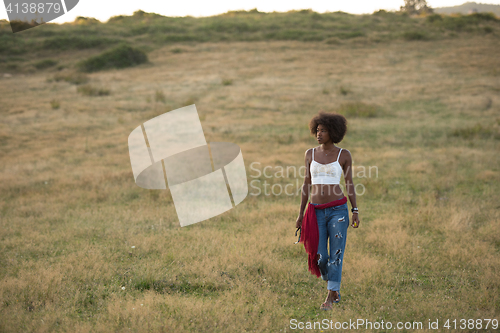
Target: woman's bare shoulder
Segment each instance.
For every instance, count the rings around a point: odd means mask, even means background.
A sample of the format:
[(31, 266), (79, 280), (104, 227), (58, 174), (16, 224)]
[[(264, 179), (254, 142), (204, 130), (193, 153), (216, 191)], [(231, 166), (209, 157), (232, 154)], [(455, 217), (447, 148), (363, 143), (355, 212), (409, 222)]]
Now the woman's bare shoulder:
[(341, 157), (343, 155), (347, 156), (351, 156), (351, 152), (347, 149), (343, 148), (340, 149), (342, 149), (341, 153)]
[(305, 161), (309, 164), (312, 159), (312, 153), (314, 149), (315, 148), (310, 148), (305, 151)]
[(342, 148), (339, 158), (339, 162), (342, 161), (350, 161), (352, 160), (352, 156), (350, 151), (348, 149)]

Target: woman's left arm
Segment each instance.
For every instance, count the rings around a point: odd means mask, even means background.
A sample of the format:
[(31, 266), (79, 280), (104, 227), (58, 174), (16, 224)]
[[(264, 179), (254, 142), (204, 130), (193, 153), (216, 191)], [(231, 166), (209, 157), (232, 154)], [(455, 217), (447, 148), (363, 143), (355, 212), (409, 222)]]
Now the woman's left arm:
[[(346, 190), (350, 201), (353, 208), (357, 208), (355, 188), (352, 179), (352, 158), (350, 152), (346, 149), (347, 154), (345, 154), (345, 161), (343, 165), (344, 176), (345, 180)], [(360, 223), (358, 214), (357, 212), (352, 214), (351, 224), (353, 228), (358, 228)]]

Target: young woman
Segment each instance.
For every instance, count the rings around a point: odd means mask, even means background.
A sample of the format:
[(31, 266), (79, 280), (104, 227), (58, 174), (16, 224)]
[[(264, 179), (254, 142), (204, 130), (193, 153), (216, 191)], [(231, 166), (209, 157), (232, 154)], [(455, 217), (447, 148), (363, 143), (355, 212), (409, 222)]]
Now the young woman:
[[(320, 308), (331, 311), (333, 303), (339, 303), (341, 296), (339, 292), (340, 288), (342, 267), (349, 219), (347, 200), (340, 187), (340, 179), (343, 172), (345, 180), (345, 187), (352, 207), (352, 228), (358, 228), (360, 222), (358, 215), (354, 185), (352, 181), (352, 158), (350, 152), (334, 145), (342, 141), (347, 129), (347, 121), (343, 115), (321, 112), (311, 120), (309, 125), (312, 135), (316, 136), (319, 146), (306, 151), (305, 156), (306, 175), (302, 189), (302, 197), (299, 216), (296, 221), (296, 228), (301, 228), (301, 240), (304, 244), (308, 257), (309, 271), (327, 281), (328, 296)], [(311, 200), (304, 215), (304, 210), (309, 197), (311, 193)], [(328, 244), (329, 243), (330, 253), (328, 253)]]

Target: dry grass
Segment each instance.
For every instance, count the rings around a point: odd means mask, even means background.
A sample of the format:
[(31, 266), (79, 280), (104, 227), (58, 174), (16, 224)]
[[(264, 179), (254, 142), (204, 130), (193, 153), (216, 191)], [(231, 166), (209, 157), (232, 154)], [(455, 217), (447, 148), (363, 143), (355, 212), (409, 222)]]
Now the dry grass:
[[(345, 320), (363, 318), (375, 321), (422, 321), (452, 318), (499, 318), (500, 184), (498, 127), (500, 106), (498, 76), (500, 45), (494, 35), (438, 42), (396, 42), (386, 45), (347, 43), (336, 45), (323, 43), (273, 42), (182, 45), (182, 52), (172, 52), (172, 45), (148, 55), (152, 65), (88, 75), (91, 84), (108, 87), (114, 94), (100, 99), (77, 94), (77, 87), (63, 80), (49, 83), (45, 74), (0, 78), (0, 159), (0, 240), (0, 332), (37, 331), (96, 331), (225, 332), (242, 331), (273, 332), (290, 330), (289, 321)], [(253, 162), (274, 166), (302, 166), (304, 151), (316, 143), (308, 134), (307, 121), (319, 110), (337, 110), (341, 105), (376, 106), (382, 111), (374, 116), (349, 117), (349, 131), (341, 147), (351, 150), (357, 168), (377, 166), (378, 176), (354, 178), (367, 191), (358, 197), (362, 223), (359, 230), (349, 230), (342, 286), (342, 301), (331, 314), (318, 311), (325, 294), (325, 284), (308, 273), (303, 246), (294, 244), (294, 225), (301, 199), (297, 196), (250, 196), (234, 209), (212, 219), (180, 229), (169, 191), (148, 191), (134, 185), (126, 142), (129, 132), (147, 119), (196, 101), (207, 141), (228, 141), (240, 144), (247, 167)], [(295, 178), (275, 178), (269, 182), (285, 184)], [(489, 136), (479, 134), (485, 127), (492, 131)], [(60, 108), (50, 107), (53, 100), (60, 102)]]

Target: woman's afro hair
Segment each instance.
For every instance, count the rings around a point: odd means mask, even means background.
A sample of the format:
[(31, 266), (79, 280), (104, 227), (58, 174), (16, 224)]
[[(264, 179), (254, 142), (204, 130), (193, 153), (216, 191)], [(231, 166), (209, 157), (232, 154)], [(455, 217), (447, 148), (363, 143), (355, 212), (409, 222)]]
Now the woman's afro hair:
[(328, 113), (321, 110), (316, 116), (312, 118), (309, 124), (309, 127), (312, 135), (316, 136), (317, 132), (317, 128), (320, 124), (324, 126), (328, 129), (329, 136), (333, 143), (337, 144), (337, 143), (341, 142), (345, 135), (347, 130), (347, 122), (346, 118), (342, 115), (334, 113)]

